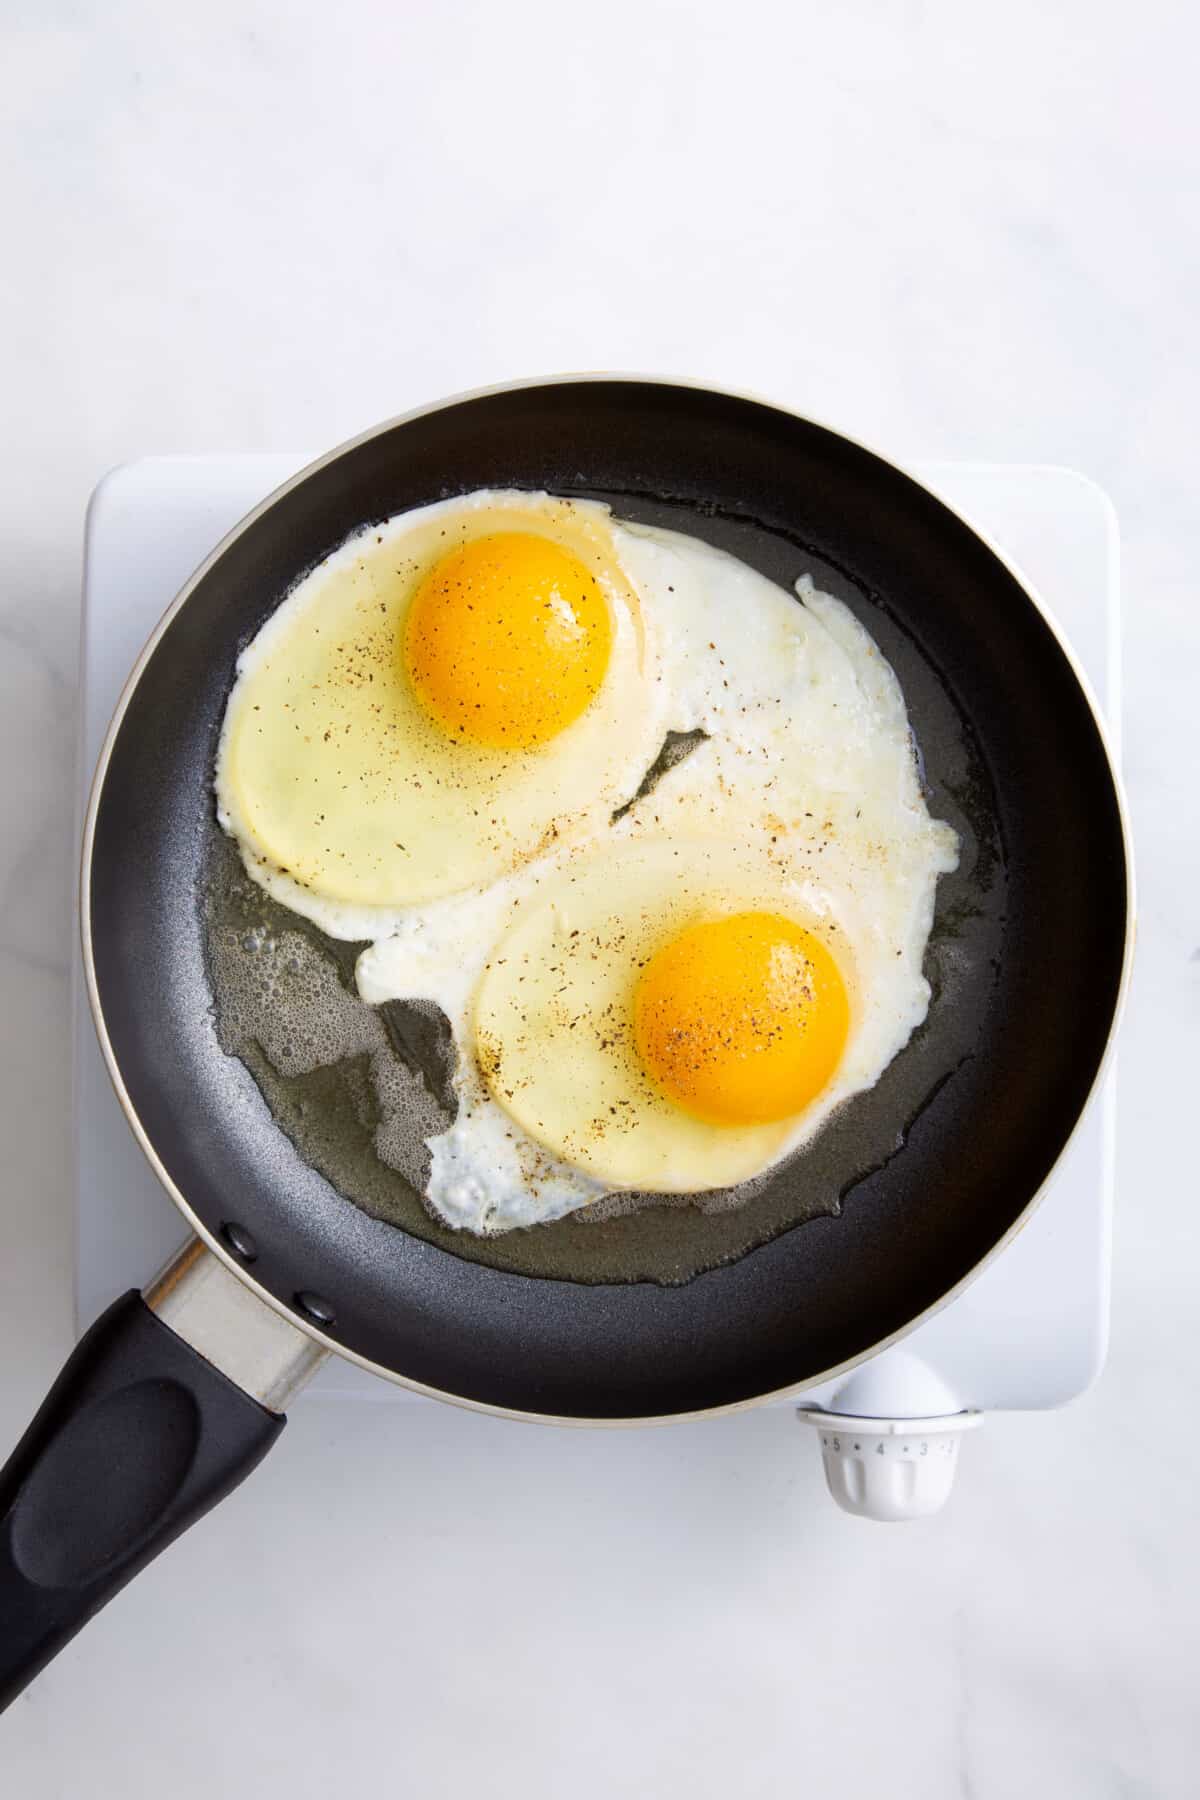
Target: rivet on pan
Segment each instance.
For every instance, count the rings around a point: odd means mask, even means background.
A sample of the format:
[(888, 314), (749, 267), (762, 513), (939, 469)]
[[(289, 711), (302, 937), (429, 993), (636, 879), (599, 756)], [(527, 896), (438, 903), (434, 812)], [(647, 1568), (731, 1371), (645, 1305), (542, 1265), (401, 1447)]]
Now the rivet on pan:
[(311, 1321), (323, 1327), (331, 1327), (336, 1321), (336, 1314), (330, 1303), (319, 1295), (313, 1292), (305, 1290), (295, 1294), (295, 1304)]
[(249, 1263), (255, 1261), (258, 1255), (258, 1248), (255, 1239), (244, 1227), (232, 1222), (226, 1222), (221, 1229), (221, 1235), (230, 1249), (244, 1262)]

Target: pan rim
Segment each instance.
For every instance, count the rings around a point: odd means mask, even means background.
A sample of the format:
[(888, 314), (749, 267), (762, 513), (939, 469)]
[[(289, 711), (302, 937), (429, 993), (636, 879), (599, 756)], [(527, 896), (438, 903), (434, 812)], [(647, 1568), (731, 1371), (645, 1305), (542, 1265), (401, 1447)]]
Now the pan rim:
[[(196, 1236), (265, 1305), (327, 1351), (409, 1391), (471, 1411), (533, 1423), (610, 1428), (660, 1425), (734, 1414), (812, 1392), (900, 1342), (956, 1299), (1011, 1243), (1036, 1213), (1108, 1074), (1128, 994), (1136, 933), (1136, 885), (1128, 808), (1111, 732), (1089, 680), (1052, 610), (1031, 581), (999, 546), (952, 502), (903, 464), (852, 434), (754, 392), (719, 387), (707, 380), (632, 372), (586, 371), (522, 377), (466, 390), (415, 407), (379, 423), (317, 457), (276, 488), (225, 534), (179, 590), (146, 640), (125, 681), (103, 741), (91, 782), (80, 847), (79, 910), (82, 960), (89, 1007), (109, 1078), (127, 1121), (154, 1174)], [(1015, 581), (1049, 631), (1082, 692), (1098, 736), (1115, 799), (1124, 861), (1125, 918), (1119, 981), (1104, 1046), (1089, 1090), (1059, 1151), (1044, 1178), (1007, 1230), (951, 1288), (901, 1327), (839, 1364), (795, 1383), (719, 1405), (669, 1413), (614, 1418), (555, 1414), (505, 1407), (420, 1382), (340, 1344), (267, 1290), (196, 1214), (160, 1158), (128, 1092), (107, 1027), (96, 969), (91, 918), (92, 853), (105, 779), (126, 712), (157, 646), (194, 591), (225, 551), (284, 496), (352, 450), (410, 422), (473, 401), (530, 389), (588, 383), (682, 388), (756, 406), (822, 430), (894, 470), (931, 495), (980, 542)]]

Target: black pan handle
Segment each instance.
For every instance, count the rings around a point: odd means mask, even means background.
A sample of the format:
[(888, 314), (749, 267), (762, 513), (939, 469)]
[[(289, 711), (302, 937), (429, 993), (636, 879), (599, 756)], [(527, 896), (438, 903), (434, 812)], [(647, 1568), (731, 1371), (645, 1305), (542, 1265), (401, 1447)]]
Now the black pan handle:
[(162, 1550), (241, 1482), (276, 1440), (286, 1420), (259, 1403), (159, 1319), (134, 1289), (109, 1308), (80, 1341), (0, 1476), (0, 1712), (97, 1611)]

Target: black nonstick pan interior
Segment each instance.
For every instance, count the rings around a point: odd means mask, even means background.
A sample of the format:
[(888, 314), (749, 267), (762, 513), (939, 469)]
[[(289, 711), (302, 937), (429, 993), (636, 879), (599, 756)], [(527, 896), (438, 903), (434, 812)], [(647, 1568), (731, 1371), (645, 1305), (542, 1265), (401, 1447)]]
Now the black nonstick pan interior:
[[(806, 1380), (863, 1354), (936, 1303), (1005, 1235), (1037, 1192), (1069, 1135), (1103, 1056), (1119, 987), (1126, 934), (1127, 882), (1119, 806), (1096, 722), (1059, 643), (1021, 584), (960, 520), (893, 467), (823, 428), (744, 399), (661, 383), (600, 380), (528, 386), (467, 399), (382, 429), (314, 469), (253, 519), (197, 581), (157, 642), (125, 711), (100, 794), (92, 856), (91, 926), (99, 1006), (130, 1103), (169, 1179), (210, 1234), (236, 1223), (257, 1243), (251, 1276), (288, 1306), (302, 1290), (327, 1302), (332, 1340), (385, 1369), (455, 1396), (526, 1412), (590, 1418), (644, 1417), (730, 1404)], [(804, 572), (852, 606), (898, 671), (923, 756), (932, 812), (954, 823), (965, 841), (961, 871), (941, 883), (927, 966), (935, 994), (927, 1024), (878, 1084), (736, 1212), (653, 1208), (602, 1223), (566, 1221), (478, 1244), (437, 1227), (401, 1182), (349, 1171), (345, 1132), (303, 1160), (245, 1065), (219, 1048), (206, 959), (206, 928), (224, 852), (213, 823), (210, 769), (235, 655), (299, 575), (359, 525), (448, 494), (503, 485), (602, 497), (623, 517), (670, 524), (729, 549), (788, 587)], [(320, 1102), (345, 1115), (352, 1098), (334, 1084)], [(288, 1095), (270, 1092), (286, 1124)]]

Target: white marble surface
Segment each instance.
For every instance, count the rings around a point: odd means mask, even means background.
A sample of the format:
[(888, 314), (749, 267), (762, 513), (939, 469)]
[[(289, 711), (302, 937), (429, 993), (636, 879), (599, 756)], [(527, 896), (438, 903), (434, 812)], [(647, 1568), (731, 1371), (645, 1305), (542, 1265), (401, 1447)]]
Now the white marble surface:
[[(1195, 1303), (1200, 1251), (1193, 1154), (1200, 951), (1194, 683), (1200, 654), (1195, 448), (1200, 156), (1193, 79), (1200, 30), (1183, 4), (870, 4), (710, 7), (616, 0), (583, 16), (545, 4), (405, 6), (218, 0), (183, 9), (119, 0), (99, 9), (46, 0), (0, 22), (0, 202), (6, 222), (0, 326), (5, 451), (0, 496), (0, 1035), (0, 1444), (15, 1438), (69, 1345), (71, 1316), (66, 1103), (74, 663), (81, 508), (104, 467), (149, 451), (327, 443), (417, 400), (509, 374), (595, 366), (653, 368), (763, 389), (906, 457), (1063, 461), (1092, 473), (1117, 500), (1125, 543), (1126, 765), (1140, 860), (1142, 944), (1123, 1041), (1112, 1354), (1102, 1382), (1067, 1413), (1013, 1419), (975, 1436), (951, 1511), (925, 1525), (876, 1530), (831, 1511), (816, 1464), (770, 1414), (641, 1434), (560, 1434), (437, 1410), (298, 1408), (281, 1450), (236, 1498), (118, 1601), (0, 1722), (0, 1791), (27, 1800), (150, 1794), (307, 1797), (393, 1788), (426, 1796), (781, 1795), (825, 1783), (850, 1796), (1185, 1796), (1197, 1791), (1200, 1632), (1193, 1522), (1200, 1479)], [(459, 1644), (491, 1645), (495, 1680), (461, 1691)]]

